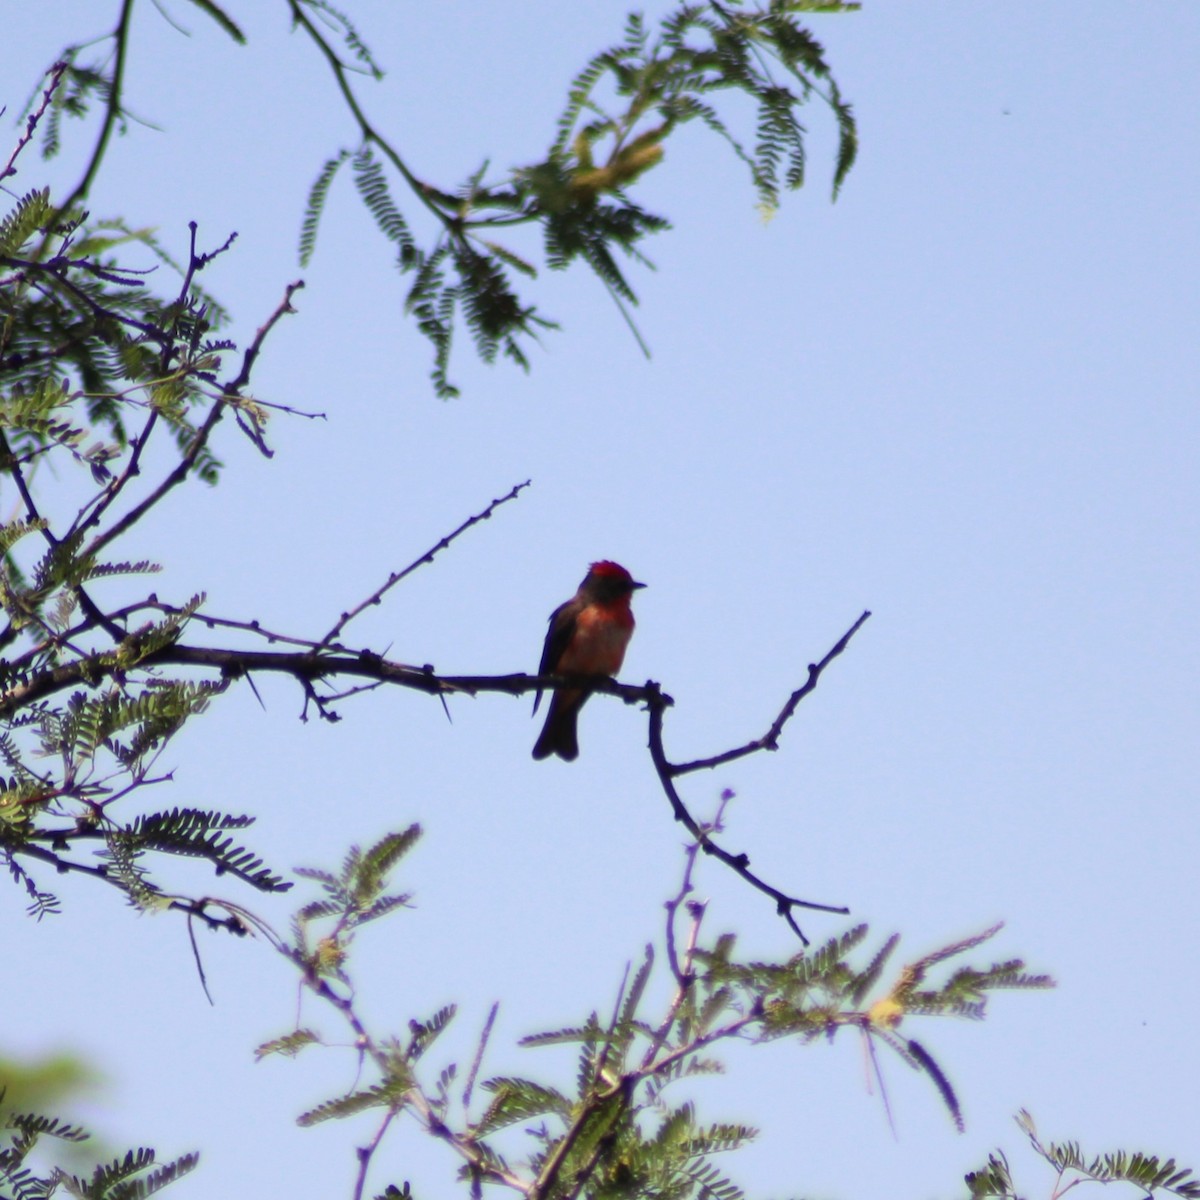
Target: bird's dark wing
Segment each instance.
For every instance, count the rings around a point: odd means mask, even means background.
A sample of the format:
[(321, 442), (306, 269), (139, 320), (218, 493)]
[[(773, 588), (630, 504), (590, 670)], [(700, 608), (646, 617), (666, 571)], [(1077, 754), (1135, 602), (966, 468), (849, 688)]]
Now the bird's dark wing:
[[(554, 610), (549, 619), (549, 626), (538, 671), (539, 675), (553, 674), (564, 651), (571, 640), (575, 628), (576, 608), (574, 601), (567, 601)], [(536, 714), (543, 693), (539, 690), (535, 694), (535, 698), (532, 711)]]

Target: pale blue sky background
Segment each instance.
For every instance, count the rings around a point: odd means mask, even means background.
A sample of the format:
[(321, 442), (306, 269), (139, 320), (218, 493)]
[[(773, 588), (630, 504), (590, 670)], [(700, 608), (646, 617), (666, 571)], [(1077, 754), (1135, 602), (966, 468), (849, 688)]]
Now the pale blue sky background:
[[(740, 165), (698, 127), (675, 140), (639, 195), (677, 227), (647, 247), (658, 273), (633, 272), (653, 361), (644, 361), (602, 289), (581, 270), (540, 281), (540, 308), (562, 322), (529, 374), (475, 365), (463, 338), (452, 373), (465, 398), (443, 405), (429, 393), (427, 348), (406, 320), (389, 250), (340, 179), (294, 316), (274, 332), (254, 377), (264, 399), (329, 413), (329, 424), (277, 420), (269, 464), (223, 430), (224, 482), (176, 499), (121, 550), (164, 562), (159, 595), (208, 590), (211, 610), (311, 635), (511, 484), (532, 477), (531, 489), (351, 628), (359, 643), (449, 672), (533, 669), (547, 616), (595, 557), (614, 557), (647, 582), (624, 677), (659, 680), (676, 698), (667, 744), (676, 759), (716, 752), (763, 731), (787, 694), (865, 606), (876, 614), (803, 706), (778, 752), (688, 782), (686, 799), (703, 814), (722, 786), (738, 791), (728, 838), (768, 878), (903, 936), (904, 961), (1005, 918), (993, 956), (1019, 955), (1061, 980), (1056, 993), (998, 996), (985, 1025), (909, 1022), (958, 1087), (968, 1127), (958, 1136), (928, 1083), (884, 1057), (899, 1137), (893, 1140), (853, 1036), (808, 1049), (777, 1045), (736, 1055), (728, 1078), (697, 1091), (704, 1117), (757, 1123), (763, 1138), (726, 1167), (755, 1197), (952, 1197), (997, 1144), (1008, 1148), (1028, 1194), (1049, 1195), (1051, 1180), (1023, 1154), (1011, 1113), (1028, 1106), (1047, 1136), (1200, 1159), (1196, 1050), (1198, 597), (1198, 7), (1187, 3), (907, 3), (813, 21), (860, 120), (863, 152), (836, 206), (827, 200), (833, 139), (823, 111), (811, 108), (811, 183), (764, 228)], [(248, 842), (280, 866), (334, 863), (347, 844), (420, 819), (428, 833), (400, 880), (420, 902), (362, 938), (359, 973), (365, 1008), (383, 1030), (460, 999), (461, 1027), (442, 1055), (464, 1058), (493, 998), (503, 1005), (490, 1070), (540, 1075), (551, 1053), (513, 1050), (515, 1038), (608, 1008), (624, 964), (662, 932), (661, 904), (678, 880), (681, 838), (650, 770), (641, 715), (596, 699), (583, 717), (580, 762), (533, 764), (528, 703), (493, 697), (441, 706), (411, 693), (376, 693), (345, 704), (341, 725), (299, 724), (296, 688), (264, 680), (265, 715), (247, 690), (231, 693), (172, 747), (177, 782), (151, 801), (260, 813)], [(199, 1147), (203, 1168), (172, 1195), (347, 1195), (367, 1123), (296, 1130), (294, 1115), (352, 1082), (351, 1054), (253, 1064), (252, 1047), (289, 1027), (295, 992), (285, 967), (259, 946), (202, 938), (215, 1010), (198, 988), (181, 921), (135, 917), (97, 889), (50, 879), (67, 912), (35, 927), (14, 888), (0, 918), (10, 963), (30, 964), (0, 995), (4, 1049), (79, 1048), (109, 1079), (82, 1116), (114, 1140), (143, 1139), (168, 1155)], [(240, 50), (178, 0), (189, 42), (144, 5), (129, 67), (127, 103), (162, 129), (136, 128), (114, 145), (91, 208), (151, 225), (182, 255), (191, 218), (208, 246), (241, 235), (207, 279), (249, 338), (293, 278), (302, 200), (321, 163), (354, 135), (315, 50), (288, 30), (283, 4), (230, 4), (251, 38)], [(498, 169), (542, 156), (570, 78), (594, 50), (618, 37), (625, 9), (614, 3), (347, 4), (389, 76), (362, 99), (420, 175), (453, 186), (488, 156)], [(2, 99), (15, 111), (62, 43), (101, 34), (117, 6), (90, 2), (5, 5)], [(786, 957), (795, 941), (761, 897), (707, 863), (708, 930), (738, 929), (748, 953)], [(411, 1131), (393, 1135), (376, 1180), (412, 1178), (419, 1198), (452, 1194), (454, 1161)], [(74, 178), (86, 140), (75, 126), (50, 174), (27, 153), (16, 188)], [(845, 927), (817, 915), (804, 923), (816, 940)], [(290, 908), (253, 903), (282, 925)]]

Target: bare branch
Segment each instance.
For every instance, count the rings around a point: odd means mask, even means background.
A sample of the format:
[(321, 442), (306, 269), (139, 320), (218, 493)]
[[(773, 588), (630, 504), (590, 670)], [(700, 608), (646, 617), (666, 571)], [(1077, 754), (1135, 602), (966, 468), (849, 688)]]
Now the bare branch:
[(353, 1192), (353, 1200), (362, 1200), (365, 1191), (367, 1178), (371, 1161), (383, 1138), (399, 1110), (389, 1107), (386, 1112), (370, 1142), (365, 1146), (359, 1147), (357, 1154), (359, 1162), (359, 1168)]
[(516, 485), (505, 495), (495, 499), (482, 511), (466, 519), (454, 531), (440, 539), (436, 544), (407, 566), (392, 574), (376, 591), (354, 608), (342, 614), (338, 621), (321, 640), (320, 647), (333, 644), (344, 628), (367, 608), (379, 604), (387, 591), (422, 565), (431, 562), (436, 554), (445, 549), (455, 540), (474, 525), (490, 518), (494, 511), (502, 505), (516, 498), (522, 490), (531, 485), (530, 479)]
[(776, 751), (782, 730), (794, 713), (800, 701), (814, 690), (821, 675), (830, 662), (845, 650), (850, 640), (872, 614), (868, 609), (862, 614), (820, 662), (808, 665), (808, 678), (802, 686), (792, 693), (766, 734), (739, 747), (711, 757), (680, 764), (667, 764), (669, 772), (673, 777), (704, 769), (711, 769), (762, 750)]
[(225, 393), (236, 396), (249, 381), (252, 370), (266, 338), (273, 328), (284, 315), (292, 314), (296, 311), (290, 303), (294, 294), (305, 286), (304, 280), (298, 280), (286, 286), (284, 297), (280, 304), (267, 320), (257, 331), (253, 340), (244, 353), (242, 366), (237, 377), (224, 388)]
[[(679, 909), (693, 890), (692, 878), (700, 845), (694, 838), (684, 846), (685, 865), (679, 891), (663, 905), (667, 911), (665, 938), (669, 966), (679, 986), (678, 1000), (671, 1012), (676, 1010), (691, 982), (691, 967), (690, 952), (694, 949), (705, 905), (699, 902), (690, 902), (688, 906), (692, 924), (688, 947), (681, 963), (676, 947), (675, 920)], [(735, 795), (731, 790), (725, 789), (721, 795), (716, 812), (711, 820), (701, 826), (705, 833), (724, 832), (723, 817), (725, 809)]]
[(0, 181), (16, 173), (15, 162), (22, 151), (32, 138), (37, 126), (49, 105), (67, 67), (66, 62), (58, 61), (49, 69), (47, 82), (38, 108), (27, 116), (25, 130), (0, 173)]
[[(714, 842), (702, 826), (696, 822), (678, 794), (673, 782), (673, 773), (666, 759), (662, 739), (664, 704), (651, 702), (650, 707), (650, 752), (663, 789), (671, 805), (676, 819), (685, 825), (704, 852), (719, 859), (754, 887), (775, 901), (777, 911), (786, 921), (805, 946), (809, 942), (795, 919), (792, 909), (799, 908), (842, 914), (850, 912), (846, 906), (835, 906), (809, 901), (789, 895), (769, 884), (749, 869), (749, 857), (745, 853), (733, 854)], [(655, 685), (647, 684), (648, 689)]]
[[(697, 845), (773, 900), (777, 911), (806, 946), (808, 942), (793, 913), (799, 908), (845, 915), (849, 908), (805, 900), (771, 885), (750, 869), (749, 855), (730, 852), (711, 838), (713, 827), (704, 827), (694, 819), (678, 792), (674, 779), (685, 771), (745, 756), (755, 750), (773, 748), (780, 731), (802, 698), (814, 689), (825, 667), (839, 655), (870, 614), (865, 612), (819, 663), (810, 665), (808, 681), (793, 693), (766, 736), (737, 751), (680, 767), (668, 762), (663, 743), (664, 712), (673, 702), (654, 681), (638, 688), (603, 677), (505, 675), (501, 676), (440, 676), (431, 667), (392, 662), (373, 652), (344, 650), (267, 651), (171, 644), (151, 651), (136, 661), (137, 668), (167, 665), (187, 666), (218, 671), (227, 681), (256, 671), (288, 675), (300, 684), (305, 696), (304, 718), (310, 703), (325, 721), (341, 719), (331, 706), (334, 700), (378, 684), (390, 684), (444, 698), (449, 694), (503, 693), (517, 696), (535, 689), (578, 688), (582, 680), (590, 691), (617, 696), (627, 703), (645, 703), (649, 712), (649, 750), (658, 778), (676, 819), (685, 825)], [(66, 688), (131, 669), (116, 651), (107, 651), (35, 672), (0, 695), (0, 718)], [(323, 695), (317, 688), (323, 680), (342, 677), (364, 679), (369, 684)], [(672, 960), (672, 968), (682, 973), (682, 964)]]

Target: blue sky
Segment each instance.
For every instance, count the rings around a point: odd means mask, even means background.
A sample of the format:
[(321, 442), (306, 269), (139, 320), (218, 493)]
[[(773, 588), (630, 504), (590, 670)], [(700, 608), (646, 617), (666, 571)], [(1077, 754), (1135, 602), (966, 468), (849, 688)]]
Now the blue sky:
[[(539, 280), (539, 307), (563, 323), (524, 373), (474, 364), (464, 337), (452, 371), (464, 398), (443, 404), (429, 392), (427, 348), (402, 314), (402, 282), (345, 178), (336, 186), (313, 264), (301, 273), (295, 247), (308, 184), (354, 132), (317, 57), (275, 6), (241, 5), (250, 46), (235, 48), (190, 5), (172, 4), (187, 40), (147, 5), (138, 18), (126, 99), (149, 122), (115, 142), (91, 208), (152, 226), (181, 254), (192, 218), (209, 246), (240, 236), (204, 281), (235, 313), (235, 336), (247, 339), (302, 273), (297, 314), (274, 331), (254, 377), (262, 398), (329, 414), (327, 423), (277, 419), (268, 463), (225, 430), (226, 479), (176, 499), (122, 551), (164, 563), (159, 595), (208, 592), (211, 611), (311, 634), (514, 482), (534, 485), (352, 627), (357, 643), (451, 673), (533, 669), (550, 609), (573, 591), (589, 559), (614, 557), (646, 582), (624, 678), (659, 680), (677, 700), (666, 730), (674, 758), (714, 753), (762, 732), (790, 690), (865, 607), (875, 614), (790, 725), (780, 750), (688, 782), (687, 801), (704, 814), (723, 786), (737, 791), (728, 838), (768, 879), (851, 909), (880, 939), (899, 929), (905, 961), (1004, 918), (994, 957), (1020, 955), (1061, 982), (1056, 993), (998, 996), (984, 1025), (910, 1023), (958, 1086), (968, 1130), (957, 1135), (927, 1083), (884, 1060), (898, 1138), (867, 1087), (857, 1042), (739, 1052), (728, 1078), (697, 1093), (705, 1117), (751, 1121), (764, 1135), (727, 1168), (754, 1196), (958, 1196), (963, 1173), (1004, 1145), (1032, 1195), (1052, 1186), (1024, 1154), (1011, 1114), (1027, 1106), (1046, 1136), (1200, 1159), (1195, 1107), (1197, 779), (1198, 294), (1196, 10), (1190, 5), (910, 3), (813, 21), (860, 122), (862, 154), (836, 205), (828, 201), (833, 135), (814, 106), (809, 185), (764, 226), (742, 166), (698, 127), (673, 140), (639, 197), (676, 226), (647, 247), (657, 272), (633, 271), (647, 362), (599, 285), (580, 270)], [(341, 725), (300, 724), (296, 689), (264, 680), (265, 714), (248, 691), (232, 692), (173, 744), (174, 785), (153, 801), (257, 812), (250, 843), (275, 865), (332, 864), (346, 846), (419, 819), (428, 831), (401, 879), (419, 905), (362, 936), (359, 976), (364, 1002), (382, 1026), (461, 1000), (460, 1061), (494, 998), (502, 1002), (492, 1072), (540, 1072), (515, 1038), (608, 1008), (624, 965), (662, 932), (662, 904), (679, 879), (681, 837), (650, 770), (641, 715), (597, 698), (582, 717), (580, 761), (533, 764), (527, 703), (491, 697), (441, 706), (408, 693), (374, 693), (343, 705)], [(351, 1083), (349, 1054), (254, 1065), (250, 1050), (293, 1019), (293, 983), (261, 946), (203, 939), (215, 1009), (203, 1000), (181, 923), (132, 913), (64, 880), (65, 915), (33, 926), (16, 890), (0, 918), (11, 960), (31, 965), (0, 997), (5, 1049), (32, 1054), (71, 1044), (108, 1076), (83, 1115), (109, 1137), (204, 1153), (201, 1171), (172, 1195), (348, 1194), (361, 1127), (294, 1128), (295, 1114)], [(389, 75), (361, 95), (420, 176), (451, 186), (489, 157), (498, 171), (543, 155), (570, 78), (592, 52), (620, 35), (620, 5), (347, 5)], [(4, 95), (11, 116), (62, 43), (102, 33), (110, 6), (68, 1), (7, 12)], [(737, 929), (749, 954), (787, 956), (795, 941), (764, 900), (707, 863), (708, 930)], [(380, 1164), (427, 1196), (446, 1192), (455, 1164), (408, 1131)], [(75, 127), (51, 170), (25, 155), (17, 189), (73, 179), (88, 141)], [(816, 940), (845, 926), (817, 915), (804, 923)]]

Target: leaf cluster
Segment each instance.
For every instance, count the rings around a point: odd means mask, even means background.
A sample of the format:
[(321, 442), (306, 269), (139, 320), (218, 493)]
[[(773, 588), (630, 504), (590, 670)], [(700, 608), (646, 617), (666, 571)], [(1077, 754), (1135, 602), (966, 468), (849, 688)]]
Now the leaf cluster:
[[(415, 824), (401, 832), (390, 833), (366, 850), (352, 845), (337, 873), (315, 868), (298, 868), (296, 874), (319, 885), (324, 897), (302, 906), (293, 920), (293, 954), (316, 975), (339, 974), (346, 950), (360, 927), (410, 903), (409, 893), (387, 893), (387, 876), (422, 836), (420, 826)], [(323, 921), (320, 935), (314, 942), (313, 925)]]
[[(683, 5), (664, 17), (653, 37), (640, 14), (629, 16), (622, 40), (593, 56), (572, 82), (553, 142), (542, 161), (512, 169), (502, 181), (488, 182), (486, 161), (457, 188), (442, 189), (416, 177), (389, 141), (368, 121), (352, 91), (345, 62), (307, 13), (308, 0), (292, 0), (293, 14), (329, 59), (361, 132), (362, 142), (354, 152), (344, 148), (324, 162), (310, 190), (301, 227), (300, 262), (314, 254), (320, 222), (336, 174), (349, 161), (357, 192), (382, 235), (394, 245), (398, 270), (411, 278), (405, 305), (435, 350), (432, 382), (443, 399), (459, 394), (448, 374), (455, 322), (464, 320), (480, 358), (491, 363), (499, 352), (527, 370), (526, 342), (556, 325), (519, 295), (517, 275), (532, 280), (538, 271), (529, 256), (496, 239), (518, 225), (540, 227), (547, 267), (562, 270), (578, 260), (586, 264), (615, 300), (640, 342), (628, 310), (638, 302), (621, 259), (645, 262), (640, 243), (670, 224), (631, 198), (636, 183), (663, 159), (668, 138), (694, 120), (719, 136), (748, 168), (761, 210), (768, 215), (778, 207), (782, 190), (799, 188), (805, 179), (805, 131), (797, 113), (811, 99), (823, 100), (834, 117), (839, 137), (832, 190), (836, 196), (857, 154), (857, 131), (852, 111), (841, 95), (819, 43), (796, 19), (813, 8), (803, 0), (775, 0), (754, 9), (711, 3)], [(433, 242), (422, 247), (393, 183), (402, 184), (436, 225)], [(748, 99), (755, 113), (754, 142), (749, 148), (733, 131), (730, 93)], [(362, 42), (349, 25), (341, 30), (348, 49), (359, 55)], [(827, 4), (821, 12), (850, 12), (857, 4)]]
[[(0, 222), (0, 369), (9, 393), (0, 424), (8, 433), (7, 453), (30, 457), (54, 442), (78, 452), (85, 437), (107, 437), (81, 456), (102, 480), (109, 476), (103, 464), (128, 446), (130, 407), (157, 411), (182, 441), (195, 434), (194, 411), (208, 406), (205, 392), (213, 387), (228, 343), (212, 335), (226, 314), (192, 282), (192, 272), (184, 272), (185, 286), (176, 296), (157, 296), (146, 284), (149, 269), (123, 266), (113, 252), (136, 245), (149, 250), (155, 261), (179, 269), (149, 232), (129, 230), (120, 222), (89, 223), (86, 211), (62, 211), (44, 188), (28, 192)], [(215, 482), (219, 463), (208, 455), (196, 468), (208, 482)], [(87, 425), (56, 420), (57, 414), (69, 408), (87, 412)]]
[(43, 1137), (74, 1143), (84, 1142), (90, 1135), (80, 1127), (46, 1115), (14, 1113), (6, 1117), (7, 1142), (0, 1145), (0, 1192), (17, 1200), (46, 1200), (58, 1192), (82, 1200), (139, 1200), (158, 1193), (197, 1166), (198, 1154), (186, 1154), (160, 1165), (153, 1148), (141, 1147), (107, 1163), (98, 1164), (89, 1177), (77, 1176), (60, 1167), (44, 1171), (30, 1164), (30, 1158)]
[[(147, 574), (153, 564), (101, 562), (81, 549), (80, 535), (53, 541), (28, 570), (21, 570), (17, 553), (21, 542), (45, 531), (41, 521), (23, 521), (0, 527), (0, 605), (9, 622), (0, 640), (17, 651), (0, 658), (0, 679), (10, 703), (0, 724), (0, 855), (30, 896), (30, 912), (39, 917), (58, 910), (57, 899), (37, 885), (23, 860), (50, 863), (59, 871), (76, 869), (104, 879), (141, 907), (163, 904), (163, 890), (146, 876), (147, 855), (202, 858), (260, 891), (279, 891), (291, 886), (228, 835), (251, 824), (252, 818), (186, 808), (125, 817), (122, 802), (134, 791), (170, 778), (152, 773), (171, 738), (228, 686), (228, 680), (170, 679), (142, 667), (148, 659), (173, 645), (203, 600), (199, 595), (172, 612), (131, 629), (120, 628), (108, 647), (91, 645), (101, 623), (86, 588), (94, 581)], [(20, 703), (22, 691), (66, 668), (86, 684), (53, 701)], [(101, 861), (95, 866), (71, 856), (71, 850), (96, 845)]]
[[(363, 851), (354, 847), (337, 872), (309, 868), (300, 873), (324, 893), (296, 913), (294, 941), (280, 950), (300, 968), (303, 985), (332, 1008), (353, 1032), (356, 1055), (354, 1086), (302, 1113), (302, 1126), (375, 1113), (374, 1149), (393, 1120), (408, 1116), (458, 1153), (464, 1180), (513, 1187), (532, 1199), (658, 1195), (676, 1200), (740, 1200), (742, 1192), (713, 1159), (744, 1146), (757, 1135), (748, 1124), (702, 1121), (687, 1081), (724, 1071), (719, 1047), (731, 1041), (759, 1045), (789, 1037), (802, 1043), (852, 1028), (872, 1046), (878, 1042), (928, 1077), (960, 1126), (960, 1105), (943, 1071), (924, 1047), (897, 1032), (906, 1017), (984, 1017), (986, 997), (996, 989), (1051, 987), (1048, 977), (1026, 973), (1019, 959), (979, 967), (957, 965), (938, 983), (933, 971), (991, 938), (999, 927), (941, 948), (898, 969), (890, 986), (882, 980), (899, 939), (891, 937), (864, 961), (859, 957), (869, 931), (863, 925), (782, 961), (742, 961), (731, 933), (707, 942), (699, 938), (703, 906), (691, 907), (693, 926), (683, 958), (670, 954), (672, 993), (663, 1005), (652, 946), (621, 987), (608, 1021), (593, 1010), (582, 1023), (526, 1036), (520, 1044), (529, 1048), (570, 1048), (575, 1055), (572, 1087), (550, 1078), (506, 1073), (485, 1078), (478, 1089), (487, 1098), (481, 1110), (474, 1105), (475, 1081), (488, 1047), (494, 1009), (467, 1073), (453, 1060), (427, 1074), (428, 1052), (456, 1014), (452, 1006), (408, 1023), (407, 1036), (374, 1034), (361, 1013), (350, 966), (352, 933), (360, 924), (406, 903), (409, 895), (388, 891), (388, 875), (414, 843), (418, 832), (414, 826)], [(293, 1055), (310, 1045), (336, 1045), (310, 1019), (260, 1047), (258, 1055)]]
[[(171, 606), (141, 587), (158, 568), (150, 561), (114, 558), (106, 550), (188, 478), (215, 484), (221, 465), (208, 444), (211, 431), (226, 411), (263, 452), (266, 408), (244, 393), (258, 344), (287, 302), (260, 333), (230, 378), (220, 378), (235, 345), (214, 335), (226, 314), (197, 284), (197, 278), (231, 243), (209, 253), (197, 250), (195, 225), (187, 264), (174, 264), (152, 235), (114, 222), (92, 222), (77, 200), (86, 190), (86, 179), (60, 204), (45, 187), (26, 192), (0, 218), (0, 477), (12, 485), (20, 506), (0, 530), (0, 853), (37, 917), (58, 911), (58, 900), (33, 877), (38, 865), (100, 878), (143, 907), (174, 901), (147, 873), (152, 855), (198, 857), (263, 892), (288, 886), (229, 835), (250, 820), (187, 807), (127, 817), (127, 797), (171, 777), (154, 771), (170, 740), (228, 686), (229, 676), (194, 678), (160, 669), (204, 602), (202, 594)], [(57, 117), (83, 115), (96, 97), (105, 105), (106, 129), (121, 120), (118, 61), (93, 71), (71, 54), (56, 66), (28, 123), (28, 136)], [(148, 285), (152, 268), (164, 263), (179, 275), (177, 291), (161, 295)], [(163, 439), (168, 473), (147, 483), (145, 463)], [(120, 580), (135, 599), (118, 605), (97, 599)], [(128, 267), (125, 257), (148, 250), (151, 266)], [(38, 496), (40, 479), (51, 472), (56, 482), (47, 500)], [(127, 8), (117, 35), (118, 59), (125, 53)], [(53, 153), (59, 133), (44, 129), (43, 152)], [(82, 848), (98, 850), (99, 861), (73, 854)]]
[[(1016, 1117), (1017, 1124), (1027, 1136), (1033, 1149), (1056, 1173), (1054, 1195), (1060, 1195), (1079, 1184), (1094, 1183), (1104, 1184), (1127, 1183), (1149, 1198), (1158, 1193), (1168, 1193), (1190, 1200), (1200, 1199), (1200, 1183), (1191, 1169), (1179, 1167), (1173, 1158), (1163, 1159), (1140, 1152), (1117, 1151), (1086, 1157), (1077, 1141), (1044, 1143), (1040, 1140), (1033, 1120), (1029, 1113), (1023, 1110)], [(991, 1154), (985, 1167), (966, 1175), (965, 1180), (971, 1200), (999, 1197), (1003, 1200), (1019, 1200), (1007, 1156), (1001, 1151)]]

